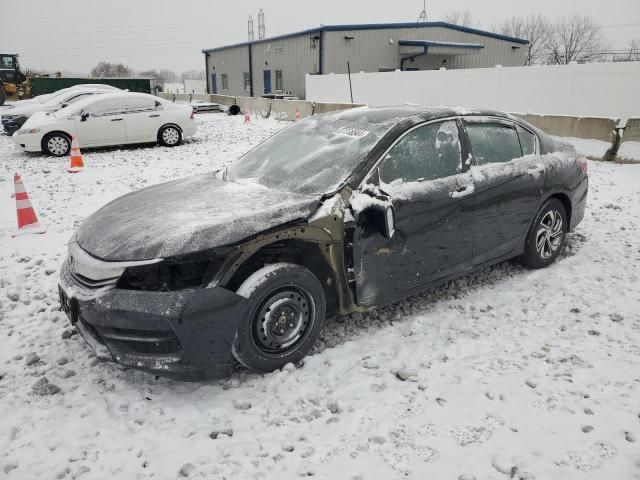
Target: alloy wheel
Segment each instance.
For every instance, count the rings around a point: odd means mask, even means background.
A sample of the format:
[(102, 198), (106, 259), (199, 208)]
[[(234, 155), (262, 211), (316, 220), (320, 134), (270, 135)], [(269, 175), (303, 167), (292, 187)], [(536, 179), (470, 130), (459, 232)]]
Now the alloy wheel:
[(177, 129), (172, 127), (167, 127), (169, 128), (164, 129), (162, 133), (162, 138), (165, 143), (171, 145), (177, 144), (180, 139), (180, 134)]
[(50, 153), (57, 156), (61, 156), (67, 153), (69, 147), (69, 143), (66, 138), (59, 136), (52, 136), (47, 142), (47, 147)]
[(562, 215), (556, 210), (549, 210), (540, 221), (536, 235), (536, 250), (542, 259), (547, 259), (554, 255), (562, 243), (563, 229), (563, 224)]

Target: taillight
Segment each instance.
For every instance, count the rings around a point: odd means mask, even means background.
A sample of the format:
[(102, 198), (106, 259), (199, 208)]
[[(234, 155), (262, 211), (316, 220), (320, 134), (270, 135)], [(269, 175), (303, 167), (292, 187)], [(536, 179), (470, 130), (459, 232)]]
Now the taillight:
[(588, 163), (586, 158), (582, 156), (578, 156), (576, 159), (577, 162), (583, 173), (587, 173), (588, 167)]

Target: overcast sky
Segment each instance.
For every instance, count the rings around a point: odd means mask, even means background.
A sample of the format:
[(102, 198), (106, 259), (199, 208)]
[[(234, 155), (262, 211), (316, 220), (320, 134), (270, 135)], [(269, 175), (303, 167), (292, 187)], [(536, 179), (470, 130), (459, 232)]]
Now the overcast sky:
[[(247, 16), (253, 15), (257, 34), (257, 13), (260, 7), (265, 9), (267, 37), (326, 24), (397, 22), (415, 21), (422, 8), (422, 0), (228, 0), (0, 0), (0, 53), (20, 53), (23, 67), (53, 71), (59, 68), (66, 72), (87, 73), (100, 60), (125, 63), (136, 70), (152, 68), (168, 68), (178, 71), (204, 68), (202, 49), (247, 40)], [(603, 32), (615, 49), (624, 49), (632, 38), (640, 39), (640, 0), (427, 0), (428, 20), (441, 20), (447, 12), (469, 10), (478, 26), (487, 29), (509, 17), (539, 13), (555, 18), (578, 13), (593, 16), (603, 28)]]

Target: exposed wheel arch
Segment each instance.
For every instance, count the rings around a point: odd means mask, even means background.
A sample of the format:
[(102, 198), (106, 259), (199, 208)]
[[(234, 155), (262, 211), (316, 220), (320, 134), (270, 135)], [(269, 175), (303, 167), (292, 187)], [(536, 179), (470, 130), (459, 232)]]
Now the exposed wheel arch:
[(263, 246), (241, 264), (235, 271), (230, 279), (226, 282), (225, 287), (235, 292), (249, 276), (269, 263), (287, 262), (303, 266), (316, 276), (324, 291), (326, 302), (326, 313), (328, 317), (335, 315), (340, 309), (337, 288), (339, 288), (336, 273), (323, 254), (322, 250), (324, 244), (298, 239), (287, 239), (279, 241), (275, 241)]

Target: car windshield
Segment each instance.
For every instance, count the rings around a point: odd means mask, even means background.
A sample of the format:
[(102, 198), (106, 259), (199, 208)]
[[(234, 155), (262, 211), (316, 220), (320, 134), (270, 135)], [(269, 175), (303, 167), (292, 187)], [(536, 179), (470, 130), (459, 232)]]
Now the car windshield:
[(270, 188), (292, 192), (310, 194), (325, 193), (335, 190), (365, 158), (368, 153), (391, 127), (386, 123), (375, 123), (364, 120), (341, 119), (339, 115), (330, 114), (311, 117), (293, 124), (256, 147), (238, 160), (228, 168), (226, 177), (227, 181), (247, 180), (254, 181)]

